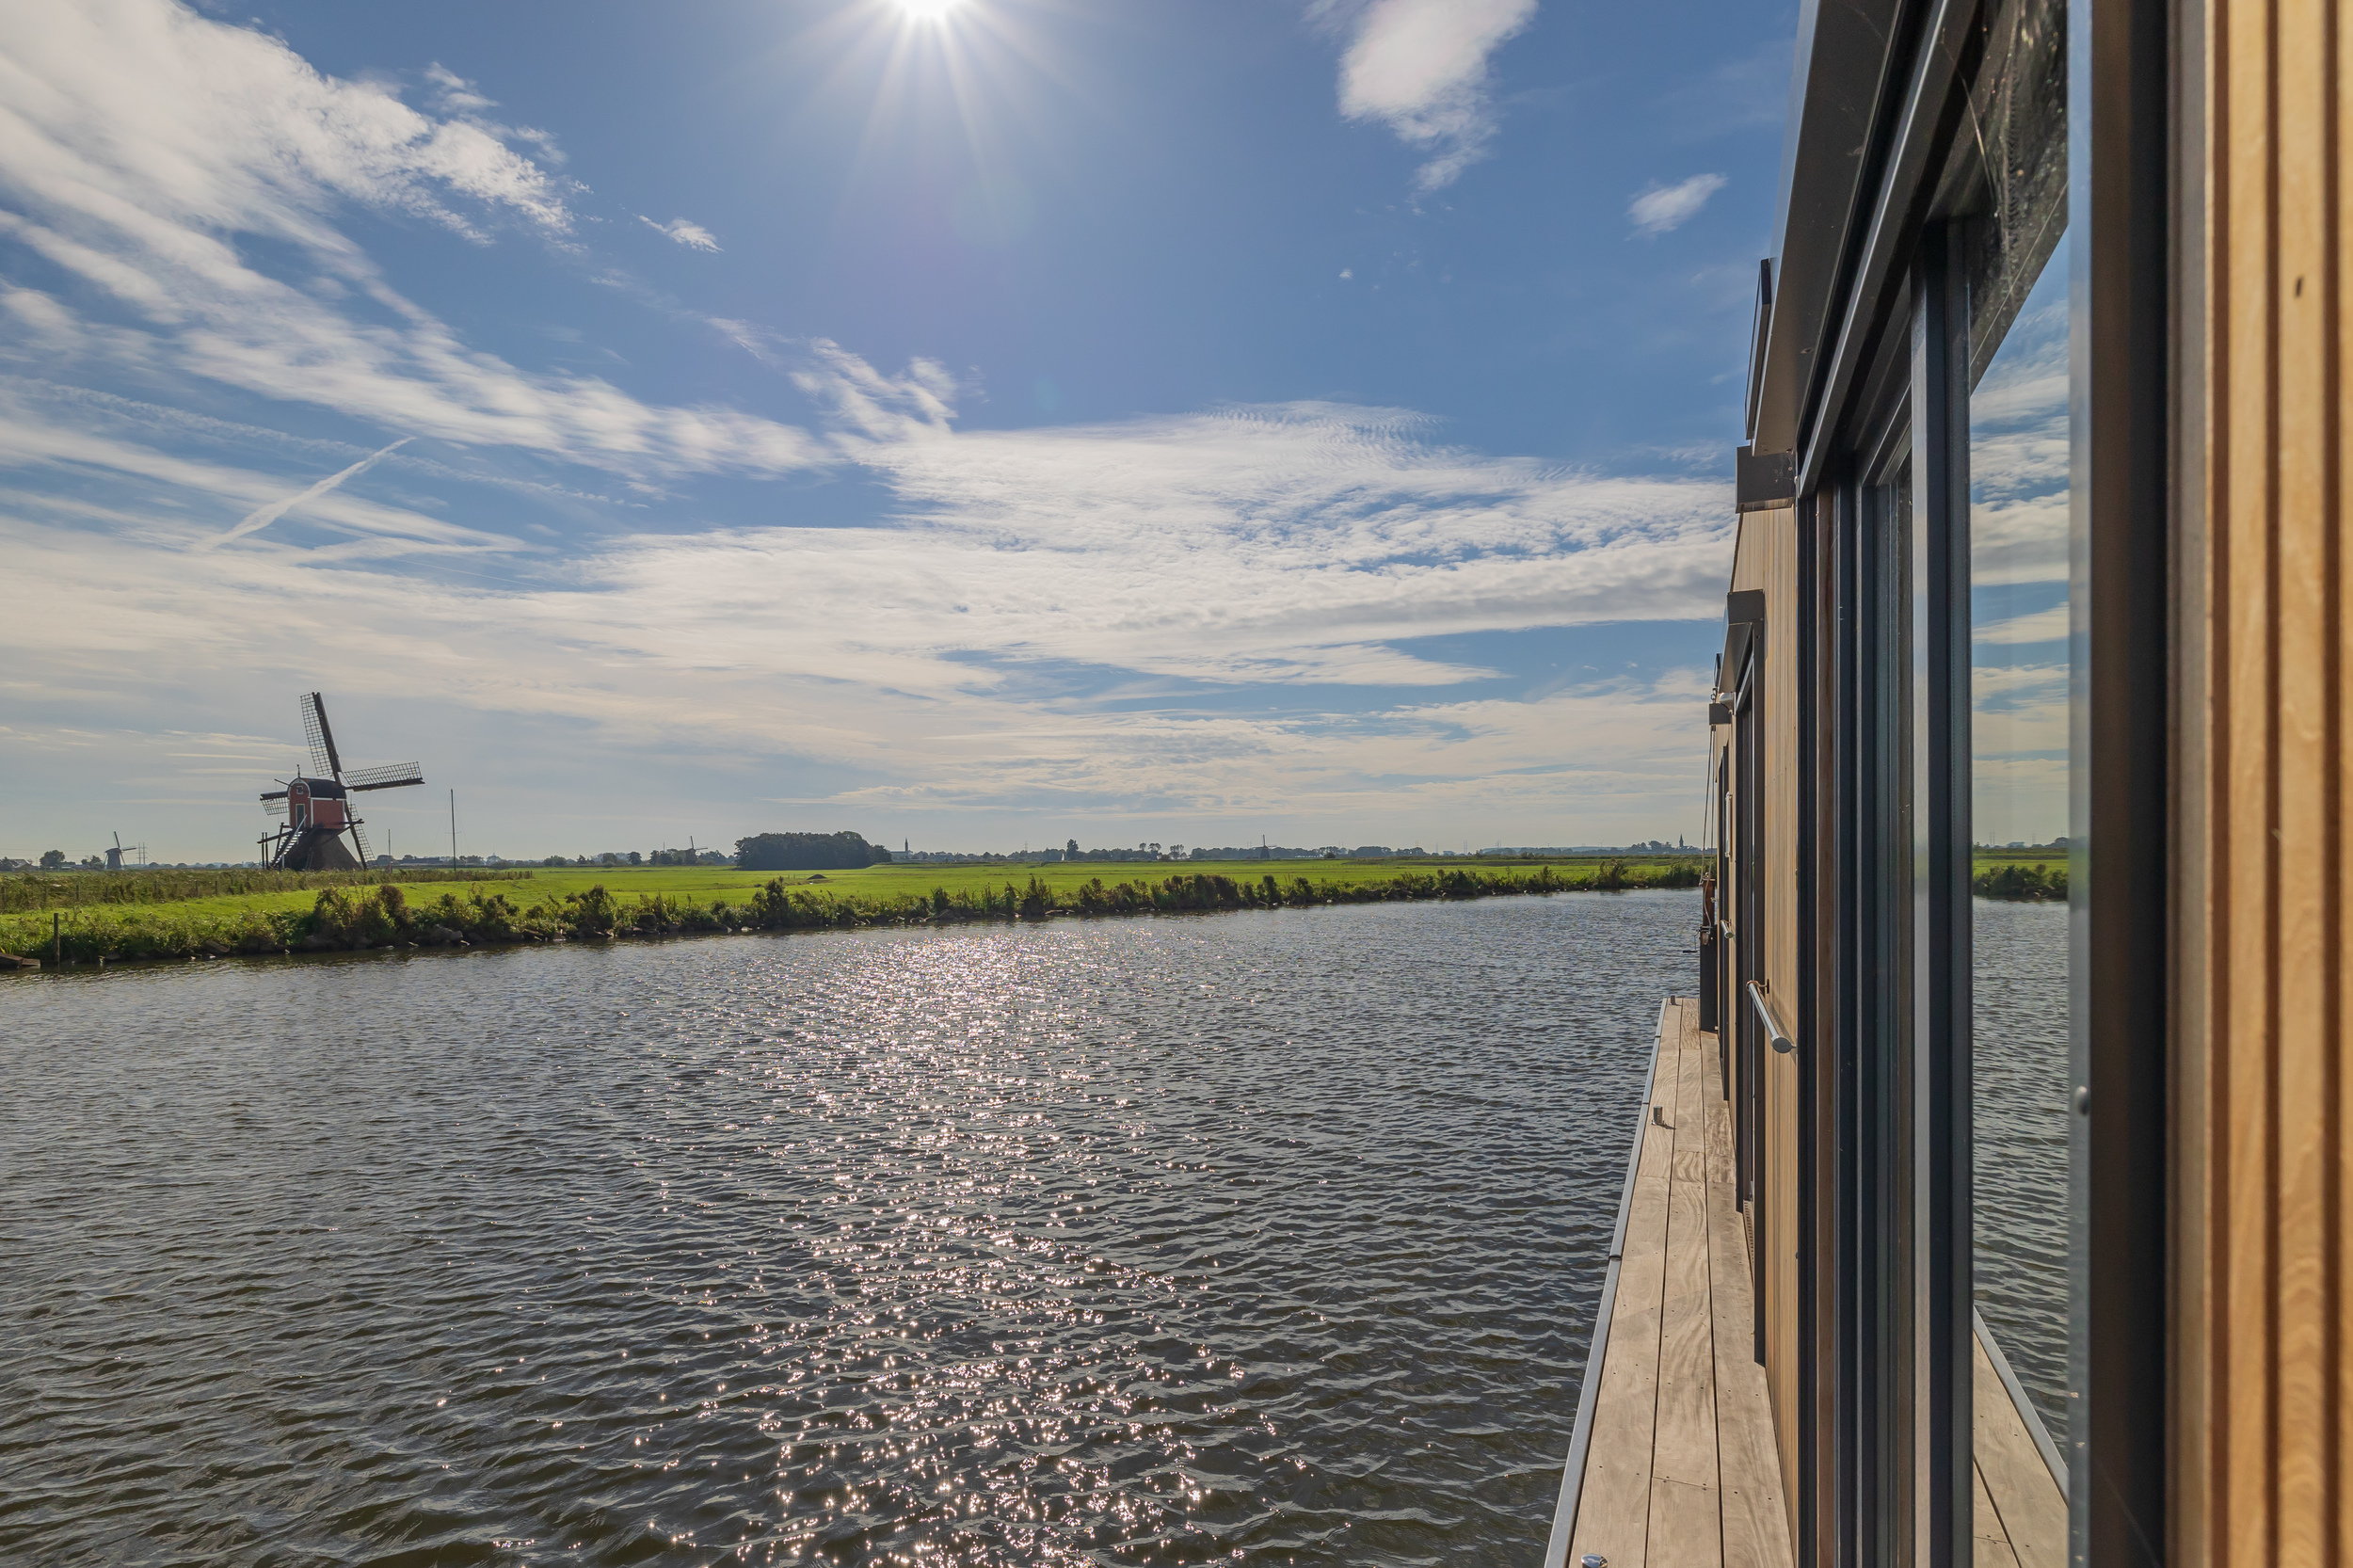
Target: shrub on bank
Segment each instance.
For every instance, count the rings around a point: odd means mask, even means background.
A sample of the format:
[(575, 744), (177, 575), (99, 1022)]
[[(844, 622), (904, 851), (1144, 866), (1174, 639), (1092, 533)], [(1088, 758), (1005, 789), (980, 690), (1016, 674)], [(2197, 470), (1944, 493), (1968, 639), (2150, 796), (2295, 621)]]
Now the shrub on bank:
[(1972, 878), (1971, 889), (1976, 895), (1992, 899), (2023, 902), (2066, 902), (2068, 895), (2069, 879), (2067, 867), (2011, 863), (1982, 870)]

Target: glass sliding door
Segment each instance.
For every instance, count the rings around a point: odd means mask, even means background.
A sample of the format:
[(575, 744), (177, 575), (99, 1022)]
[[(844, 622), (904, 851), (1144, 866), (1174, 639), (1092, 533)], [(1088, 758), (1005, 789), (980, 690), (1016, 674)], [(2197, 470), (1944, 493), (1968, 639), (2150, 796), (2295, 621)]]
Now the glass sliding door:
[(1978, 1560), (2062, 1563), (2068, 1552), (2066, 1436), (2071, 1427), (2070, 1347), (2073, 1096), (2069, 1005), (2070, 606), (2067, 11), (2065, 0), (1998, 0), (1989, 7), (1950, 188), (1967, 190), (1954, 222), (1965, 287), (1965, 401), (1955, 436), (1963, 448), (1964, 643), (1954, 676), (1965, 780), (1955, 808), (1964, 851), (1961, 1023), (1965, 1144), (1971, 1506), (1967, 1552)]
[(1971, 1012), (1974, 1216), (1973, 1290), (1978, 1337), (1976, 1427), (1981, 1537), (2002, 1540), (2016, 1554), (2064, 1552), (2066, 1483), (2061, 1444), (2070, 1427), (2068, 1253), (2071, 1215), (2068, 877), (2069, 745), (2068, 264), (2063, 239), (2043, 264), (1990, 356), (1970, 399)]
[(1832, 1469), (1818, 1560), (1846, 1563), (1902, 1563), (1914, 1560), (1918, 1461), (1914, 1098), (1911, 966), (1910, 572), (1914, 516), (1910, 414), (1899, 385), (1886, 394), (1853, 456), (1853, 472), (1837, 484), (1825, 568), (1832, 581), (1825, 639), (1832, 736), (1826, 811), (1828, 920), (1843, 936), (1829, 945), (1819, 1080), (1832, 1110), (1821, 1149), (1833, 1265), (1821, 1309), (1830, 1320), (1833, 1428), (1822, 1454)]

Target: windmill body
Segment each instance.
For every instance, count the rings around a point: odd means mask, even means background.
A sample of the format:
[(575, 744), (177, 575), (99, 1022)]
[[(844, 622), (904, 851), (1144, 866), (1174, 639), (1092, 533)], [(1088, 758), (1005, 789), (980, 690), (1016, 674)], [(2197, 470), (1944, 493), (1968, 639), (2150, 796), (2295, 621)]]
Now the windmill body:
[(280, 782), (282, 788), (260, 794), (264, 808), (280, 821), (275, 833), (260, 840), (264, 863), (272, 869), (319, 871), (364, 869), (370, 856), (360, 830), (363, 822), (353, 809), (351, 796), (363, 792), (423, 785), (420, 765), (411, 761), (344, 772), (320, 694), (304, 694), (299, 702), (312, 765), (310, 772)]

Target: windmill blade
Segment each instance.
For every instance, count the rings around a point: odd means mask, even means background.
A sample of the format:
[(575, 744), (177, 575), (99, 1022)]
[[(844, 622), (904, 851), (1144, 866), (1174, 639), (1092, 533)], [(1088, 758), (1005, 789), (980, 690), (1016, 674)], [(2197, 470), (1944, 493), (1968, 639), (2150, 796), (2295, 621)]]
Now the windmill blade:
[(344, 780), (347, 789), (354, 792), (376, 790), (420, 785), (424, 782), (419, 762), (385, 764), (353, 771)]
[(321, 776), (341, 777), (340, 760), (323, 705), (321, 694), (314, 692), (303, 695), (300, 704), (305, 730), (315, 772)]

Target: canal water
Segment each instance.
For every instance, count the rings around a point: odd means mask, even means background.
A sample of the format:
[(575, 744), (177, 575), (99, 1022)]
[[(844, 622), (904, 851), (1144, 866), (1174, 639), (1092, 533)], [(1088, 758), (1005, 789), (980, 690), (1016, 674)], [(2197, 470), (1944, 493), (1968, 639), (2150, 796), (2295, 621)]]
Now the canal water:
[(0, 1560), (29, 1562), (1446, 1564), (1533, 1561), (1546, 1531), (1661, 995), (1692, 991), (1696, 894), (1657, 891), (974, 929), (712, 938), (661, 945), (369, 955), (25, 978), (0, 986)]
[(1977, 1309), (2056, 1442), (2065, 1444), (2069, 1428), (2068, 1391), (2070, 1128), (2073, 1085), (2068, 1039), (2068, 906), (2063, 903), (2013, 903), (1977, 899), (1973, 901), (1973, 1163), (1975, 1231), (1974, 1287)]

